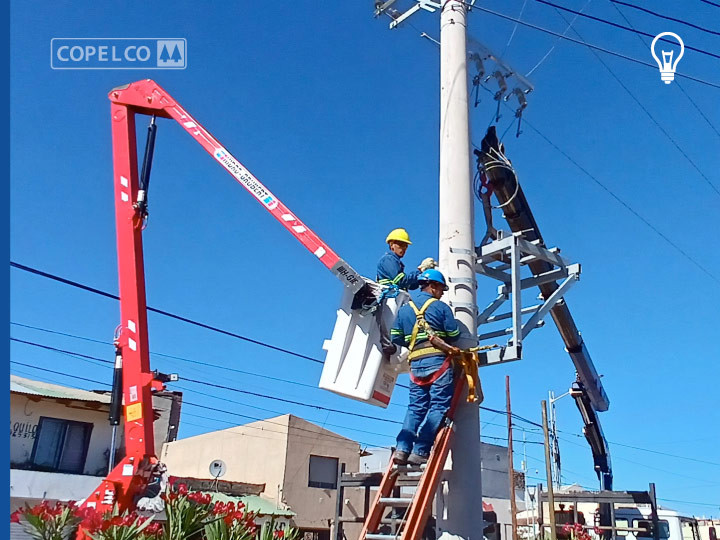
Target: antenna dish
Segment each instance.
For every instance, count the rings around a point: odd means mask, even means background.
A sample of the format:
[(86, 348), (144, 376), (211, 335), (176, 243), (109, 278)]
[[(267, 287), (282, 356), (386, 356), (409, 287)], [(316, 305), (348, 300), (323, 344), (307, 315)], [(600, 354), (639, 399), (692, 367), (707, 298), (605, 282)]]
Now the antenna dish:
[(216, 479), (222, 477), (226, 473), (227, 467), (224, 461), (218, 459), (211, 462), (209, 466), (209, 471), (212, 476)]

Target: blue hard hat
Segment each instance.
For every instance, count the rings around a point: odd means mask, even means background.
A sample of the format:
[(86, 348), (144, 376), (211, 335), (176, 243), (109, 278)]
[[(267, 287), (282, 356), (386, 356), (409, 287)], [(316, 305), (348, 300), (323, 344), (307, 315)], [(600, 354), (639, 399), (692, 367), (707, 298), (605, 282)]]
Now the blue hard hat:
[(429, 269), (424, 271), (419, 275), (418, 279), (420, 283), (433, 281), (440, 283), (444, 286), (444, 290), (448, 290), (449, 288), (446, 284), (446, 280), (441, 272), (435, 269)]

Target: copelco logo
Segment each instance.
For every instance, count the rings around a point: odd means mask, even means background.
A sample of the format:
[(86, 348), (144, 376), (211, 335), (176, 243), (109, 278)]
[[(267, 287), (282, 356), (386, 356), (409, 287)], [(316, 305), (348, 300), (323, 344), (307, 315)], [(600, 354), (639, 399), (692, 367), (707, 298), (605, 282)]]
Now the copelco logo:
[(52, 38), (51, 43), (51, 69), (185, 69), (187, 65), (187, 41), (183, 38)]

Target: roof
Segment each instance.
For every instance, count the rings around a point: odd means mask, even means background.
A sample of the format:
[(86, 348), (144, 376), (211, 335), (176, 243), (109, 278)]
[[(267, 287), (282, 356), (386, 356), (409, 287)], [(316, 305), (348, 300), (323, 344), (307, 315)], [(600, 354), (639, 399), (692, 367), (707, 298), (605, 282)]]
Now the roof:
[(358, 442), (326, 429), (318, 425), (291, 414), (285, 414), (279, 416), (226, 428), (179, 439), (168, 444), (180, 445), (185, 441), (191, 439), (211, 439), (219, 436), (224, 433), (236, 433), (245, 429), (267, 429), (269, 434), (277, 440), (287, 439), (289, 434), (300, 434), (306, 437), (326, 437), (338, 444), (353, 446), (359, 450), (360, 446)]
[(261, 516), (266, 515), (293, 517), (297, 514), (289, 509), (284, 509), (278, 508), (276, 502), (254, 495), (249, 495), (237, 497), (216, 492), (210, 494), (214, 502), (218, 502), (226, 503), (231, 501), (236, 503), (240, 501), (243, 502), (247, 510), (256, 513)]
[(84, 390), (28, 379), (14, 375), (10, 375), (10, 389), (11, 393), (41, 396), (51, 398), (94, 402), (110, 404), (110, 395)]

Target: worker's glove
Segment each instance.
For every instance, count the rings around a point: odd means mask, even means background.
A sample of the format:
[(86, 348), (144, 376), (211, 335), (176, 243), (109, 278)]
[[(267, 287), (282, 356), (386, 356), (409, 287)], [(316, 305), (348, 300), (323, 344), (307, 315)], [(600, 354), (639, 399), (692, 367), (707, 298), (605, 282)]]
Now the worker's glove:
[(384, 354), (388, 356), (392, 356), (397, 350), (397, 346), (396, 345), (391, 343), (391, 344), (384, 346), (382, 350)]
[(429, 257), (424, 259), (418, 267), (418, 270), (423, 271), (430, 269), (437, 268), (438, 264), (433, 258)]
[(454, 347), (450, 347), (450, 352), (449, 350), (450, 355), (457, 356), (459, 356), (461, 353), (462, 352), (460, 348), (456, 347), (452, 346)]

